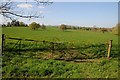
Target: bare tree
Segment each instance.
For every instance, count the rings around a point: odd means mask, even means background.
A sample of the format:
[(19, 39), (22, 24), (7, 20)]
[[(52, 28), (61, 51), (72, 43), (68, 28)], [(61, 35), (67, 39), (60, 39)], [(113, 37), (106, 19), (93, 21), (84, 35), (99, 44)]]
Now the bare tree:
[[(17, 3), (11, 0), (5, 0), (7, 1), (2, 2), (4, 1), (0, 1), (0, 15), (1, 15), (12, 20), (15, 20), (15, 17), (28, 18), (40, 18), (44, 16), (41, 16), (41, 13), (33, 12), (28, 14), (24, 14), (23, 16), (22, 12), (23, 14), (25, 10), (21, 11), (23, 10), (19, 11), (16, 11), (15, 8), (16, 8), (15, 3)], [(44, 5), (45, 6), (53, 3), (48, 0), (32, 0), (36, 3), (33, 5), (39, 6), (40, 5)], [(21, 14), (20, 15), (20, 13), (21, 13)]]

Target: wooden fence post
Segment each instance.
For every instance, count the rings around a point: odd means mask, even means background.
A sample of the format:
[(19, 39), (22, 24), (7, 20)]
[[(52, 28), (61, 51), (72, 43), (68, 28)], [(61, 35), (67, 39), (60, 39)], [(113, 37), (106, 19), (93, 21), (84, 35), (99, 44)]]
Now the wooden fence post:
[(109, 60), (111, 51), (112, 45), (112, 40), (110, 40), (109, 43), (108, 49), (108, 53), (107, 57)]
[(5, 40), (5, 36), (6, 35), (2, 34), (2, 54), (4, 50)]

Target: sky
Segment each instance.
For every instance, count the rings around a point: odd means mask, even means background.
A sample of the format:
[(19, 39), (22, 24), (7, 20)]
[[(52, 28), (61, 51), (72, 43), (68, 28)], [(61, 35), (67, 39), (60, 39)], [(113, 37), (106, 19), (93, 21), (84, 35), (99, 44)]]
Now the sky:
[[(50, 0), (48, 1), (57, 2), (119, 2), (119, 0)], [(12, 0), (12, 1), (19, 2), (26, 2), (26, 0)], [(27, 0), (29, 2), (33, 2), (33, 0)], [(3, 0), (1, 1), (5, 1), (7, 0)], [(40, 0), (38, 1), (42, 1), (44, 0)], [(43, 1), (47, 1), (49, 0), (45, 0)]]
[(65, 2), (67, 3), (63, 2), (59, 2), (55, 3), (49, 7), (45, 10), (46, 14), (44, 14), (45, 16), (46, 17), (42, 20), (49, 24), (68, 24), (72, 25), (87, 26), (92, 26), (94, 25), (102, 27), (111, 27), (115, 25), (117, 23), (118, 19), (118, 7), (117, 3), (109, 2)]
[[(35, 4), (32, 2), (31, 2), (26, 5), (22, 5), (25, 3), (19, 3), (15, 6), (18, 6), (16, 7), (16, 11), (18, 11), (24, 8), (25, 13), (26, 12), (27, 12), (31, 13), (28, 11), (35, 12), (35, 11), (38, 12), (42, 13), (42, 16), (44, 16), (44, 18), (34, 19), (29, 20), (27, 19), (18, 18), (18, 20), (23, 21), (28, 24), (30, 24), (30, 23), (35, 21), (36, 22), (41, 24), (54, 25), (58, 25), (63, 24), (79, 26), (84, 26), (91, 27), (95, 25), (98, 27), (112, 27), (116, 25), (118, 21), (118, 3), (116, 2), (54, 2), (53, 4), (46, 6), (42, 6), (42, 5), (38, 7), (39, 6), (32, 6)], [(2, 21), (4, 21), (3, 19)]]

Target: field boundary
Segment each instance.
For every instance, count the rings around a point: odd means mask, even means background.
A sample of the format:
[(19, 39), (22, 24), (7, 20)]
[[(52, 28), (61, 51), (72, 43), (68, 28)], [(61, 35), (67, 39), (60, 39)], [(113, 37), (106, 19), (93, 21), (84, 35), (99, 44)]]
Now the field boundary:
[[(60, 49), (58, 48), (57, 50), (56, 47), (57, 45), (61, 45), (61, 43), (64, 47), (65, 43), (66, 42), (56, 42), (48, 41), (42, 40), (44, 41), (30, 39), (14, 38), (12, 37), (5, 37), (5, 34), (2, 34), (2, 53), (4, 53), (6, 42), (7, 39), (14, 40), (18, 41), (15, 43), (13, 48), (11, 49), (16, 48), (16, 46), (17, 44), (19, 49), (18, 50), (20, 54), (21, 50), (22, 47), (20, 46), (22, 45), (21, 41), (25, 41), (29, 42), (27, 41), (32, 42), (36, 42), (34, 43), (40, 42), (44, 44), (46, 43), (50, 44), (49, 50), (50, 50), (53, 55), (55, 51), (58, 50), (63, 53), (65, 53), (63, 50), (63, 49), (66, 50), (64, 49), (69, 50), (73, 50), (78, 49), (76, 47), (72, 47)], [(107, 52), (107, 57), (109, 60), (111, 51), (112, 45), (112, 41), (111, 39), (108, 43)], [(84, 55), (86, 54), (81, 54)], [(69, 42), (68, 41), (68, 43), (69, 43)]]

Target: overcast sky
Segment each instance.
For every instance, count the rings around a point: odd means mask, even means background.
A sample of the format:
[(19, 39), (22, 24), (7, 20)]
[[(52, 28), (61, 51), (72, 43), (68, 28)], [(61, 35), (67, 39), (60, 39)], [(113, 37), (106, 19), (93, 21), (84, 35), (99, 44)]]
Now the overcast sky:
[[(23, 21), (28, 24), (34, 21), (35, 21), (42, 24), (55, 25), (66, 24), (70, 25), (85, 26), (91, 26), (95, 25), (99, 27), (113, 27), (116, 23), (117, 25), (118, 17), (118, 5), (117, 0), (115, 1), (117, 2), (91, 2), (93, 1), (89, 2), (85, 1), (87, 2), (55, 2), (51, 5), (46, 6), (42, 6), (42, 5), (38, 7), (36, 5), (35, 7), (33, 2), (27, 3), (27, 5), (24, 3), (17, 3), (16, 7), (16, 11), (18, 11), (22, 9), (23, 9), (26, 11), (23, 13), (31, 11), (33, 12), (38, 11), (43, 14), (44, 18), (28, 20), (29, 19), (21, 19), (21, 18), (17, 20)], [(1, 18), (0, 23), (6, 22), (6, 20), (0, 16)]]

